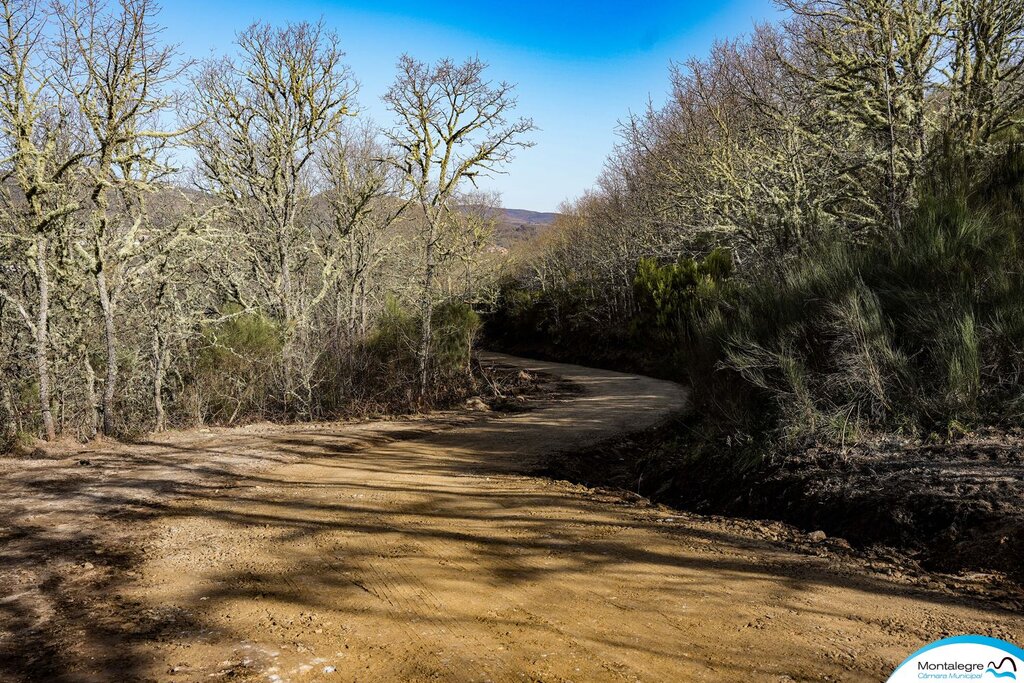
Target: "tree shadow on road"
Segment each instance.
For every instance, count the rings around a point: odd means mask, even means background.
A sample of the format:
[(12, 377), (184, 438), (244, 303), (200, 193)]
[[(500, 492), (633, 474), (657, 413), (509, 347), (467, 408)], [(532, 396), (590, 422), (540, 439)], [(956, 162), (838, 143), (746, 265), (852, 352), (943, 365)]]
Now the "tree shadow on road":
[[(471, 622), (485, 620), (494, 628), (530, 628), (535, 641), (561, 637), (552, 622), (527, 623), (511, 612), (462, 613), (435, 596), (456, 593), (475, 606), (495, 599), (513, 606), (541, 587), (564, 583), (567, 592), (584, 591), (580, 577), (597, 577), (582, 594), (599, 611), (617, 609), (602, 592), (633, 579), (659, 583), (658, 597), (667, 612), (699, 595), (720, 596), (723, 581), (748, 582), (752, 590), (771, 582), (780, 608), (846, 619), (839, 604), (832, 611), (800, 599), (807, 592), (839, 586), (868, 596), (907, 596), (908, 587), (870, 573), (837, 571), (781, 545), (711, 524), (664, 525), (652, 511), (636, 510), (614, 496), (522, 476), (548, 447), (562, 447), (622, 431), (650, 397), (618, 396), (612, 420), (606, 400), (594, 398), (568, 413), (554, 409), (516, 415), (420, 421), (352, 432), (318, 428), (222, 433), (91, 449), (86, 456), (54, 462), (6, 463), (0, 496), (0, 681), (143, 680), (152, 674), (152, 652), (164, 642), (238, 644), (248, 639), (212, 616), (243, 604), (260, 604), (291, 619), (326, 607), (363, 621), (400, 622), (418, 608), (400, 596), (431, 594), (438, 603), (420, 617), (454, 633), (469, 633)], [(259, 537), (265, 548), (283, 549), (273, 563), (196, 563), (193, 589), (171, 603), (153, 602), (139, 586), (141, 566), (167, 550), (154, 533), (202, 527), (222, 543)], [(681, 658), (679, 649), (632, 641), (610, 630), (591, 633), (590, 640), (639, 657)], [(914, 600), (941, 609), (981, 606), (996, 615), (998, 607), (939, 592), (912, 590)], [(310, 479), (297, 463), (318, 465), (318, 479)], [(365, 578), (386, 575), (389, 592)], [(729, 553), (708, 553), (706, 548), (728, 548)], [(239, 666), (226, 652), (225, 667)]]

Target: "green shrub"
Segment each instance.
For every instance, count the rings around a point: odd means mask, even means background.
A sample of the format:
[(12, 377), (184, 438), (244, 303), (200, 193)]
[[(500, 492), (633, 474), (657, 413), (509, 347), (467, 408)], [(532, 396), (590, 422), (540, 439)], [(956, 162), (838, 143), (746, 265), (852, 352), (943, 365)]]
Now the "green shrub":
[(203, 421), (231, 423), (251, 414), (269, 415), (275, 396), (279, 395), (284, 336), (280, 324), (257, 311), (247, 311), (232, 303), (221, 308), (217, 321), (205, 326), (200, 337), (190, 387), (196, 394), (198, 417)]
[(863, 246), (849, 245), (806, 252), (804, 258), (784, 265), (779, 275), (756, 271), (727, 293), (727, 300), (712, 310), (696, 309), (689, 325), (697, 334), (676, 334), (676, 343), (693, 361), (689, 373), (697, 403), (709, 422), (730, 429), (765, 430), (793, 439), (810, 438), (845, 439), (870, 431), (942, 432), (949, 425), (1008, 419), (1018, 408), (1006, 377), (1020, 377), (1024, 369), (1020, 351), (1024, 346), (1024, 274), (1020, 270), (1021, 166), (1004, 162), (982, 178), (969, 181), (957, 164), (936, 171), (932, 184), (923, 190), (919, 208), (900, 235)]
[(432, 358), (435, 370), (439, 377), (449, 379), (464, 374), (468, 376), (472, 346), (481, 324), (480, 317), (469, 304), (458, 301), (447, 301), (435, 307), (432, 320)]
[(639, 312), (636, 324), (651, 325), (660, 335), (689, 334), (690, 323), (702, 305), (716, 298), (732, 272), (731, 256), (727, 250), (715, 249), (703, 259), (684, 259), (672, 264), (660, 265), (653, 259), (640, 259), (634, 281), (634, 297)]
[(431, 402), (446, 403), (466, 395), (473, 382), (470, 370), (470, 359), (474, 340), (480, 325), (480, 318), (470, 305), (459, 301), (441, 302), (434, 307), (432, 325), (430, 397), (416, 397), (419, 381), (419, 358), (421, 319), (419, 313), (404, 308), (396, 298), (389, 298), (385, 303), (384, 311), (375, 329), (361, 348), (357, 349), (355, 362), (361, 375), (360, 400), (383, 410), (408, 410), (421, 399)]

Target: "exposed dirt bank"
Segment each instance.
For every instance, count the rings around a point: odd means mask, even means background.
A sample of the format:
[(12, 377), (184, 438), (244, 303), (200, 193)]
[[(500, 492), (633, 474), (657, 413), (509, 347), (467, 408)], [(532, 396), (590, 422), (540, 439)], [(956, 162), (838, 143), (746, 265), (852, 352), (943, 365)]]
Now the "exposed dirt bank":
[(671, 383), (587, 368), (494, 357), (488, 359), (563, 376), (583, 392), (542, 402), (529, 412), (450, 413), (394, 422), (253, 428), (172, 434), (147, 444), (86, 450), (58, 459), (3, 461), (0, 483), (0, 678), (6, 681), (211, 681), (452, 680), (456, 681), (879, 680), (920, 644), (948, 634), (974, 632), (1016, 640), (1024, 631), (1024, 616), (993, 603), (914, 581), (799, 538), (781, 525), (677, 514), (614, 494), (523, 475), (548, 453), (584, 448), (618, 434), (651, 427), (684, 407), (684, 390)]
[(991, 431), (941, 443), (923, 443), (892, 439), (840, 449), (836, 447), (807, 448), (776, 454), (740, 474), (713, 458), (695, 459), (689, 456), (685, 438), (680, 444), (677, 438), (686, 428), (685, 422), (676, 422), (656, 431), (603, 443), (582, 453), (551, 455), (538, 472), (584, 484), (607, 486), (641, 494), (659, 502), (689, 511), (781, 520), (808, 530), (822, 530), (872, 552), (899, 553), (912, 565), (934, 571), (968, 573), (989, 572), (996, 583), (1024, 585), (1024, 439), (1020, 434)]

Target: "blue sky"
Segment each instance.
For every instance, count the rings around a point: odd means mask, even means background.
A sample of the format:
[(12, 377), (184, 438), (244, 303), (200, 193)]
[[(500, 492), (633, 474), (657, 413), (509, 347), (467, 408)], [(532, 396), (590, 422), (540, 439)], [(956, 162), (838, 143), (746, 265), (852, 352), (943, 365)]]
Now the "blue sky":
[(371, 2), (364, 0), (308, 2), (166, 0), (160, 18), (167, 41), (179, 44), (183, 54), (199, 58), (230, 50), (235, 33), (255, 20), (279, 23), (323, 18), (339, 35), (360, 86), (359, 103), (365, 114), (386, 125), (391, 119), (379, 99), (393, 79), (395, 61), (404, 51), (421, 60), (478, 56), (490, 65), (490, 77), (517, 84), (520, 114), (532, 117), (541, 130), (533, 133), (534, 147), (521, 152), (504, 174), (480, 183), (486, 189), (500, 191), (505, 207), (552, 211), (564, 199), (575, 197), (591, 186), (615, 140), (615, 125), (631, 111), (643, 110), (649, 98), (660, 103), (668, 89), (668, 62), (706, 53), (713, 40), (748, 32), (754, 22), (778, 17), (769, 0), (723, 0), (719, 2), (569, 2), (525, 0), (509, 2)]

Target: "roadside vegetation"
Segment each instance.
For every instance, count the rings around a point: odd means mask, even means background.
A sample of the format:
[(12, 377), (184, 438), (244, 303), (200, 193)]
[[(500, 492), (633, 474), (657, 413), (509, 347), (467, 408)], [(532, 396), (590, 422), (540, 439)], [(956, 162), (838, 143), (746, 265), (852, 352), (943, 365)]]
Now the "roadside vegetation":
[(469, 352), (479, 321), (472, 307), (494, 218), (494, 199), (475, 192), (468, 181), (500, 169), (527, 140), (533, 123), (513, 115), (516, 102), (512, 86), (491, 81), (479, 59), (425, 63), (404, 55), (385, 99), (395, 124), (379, 125), (358, 114), (357, 85), (337, 36), (323, 24), (253, 25), (238, 32), (235, 46), (198, 64), (185, 60), (161, 40), (156, 5), (149, 0), (69, 2), (6, 0), (0, 3), (0, 402), (0, 451), (40, 438), (125, 436), (172, 427), (266, 419), (303, 420), (357, 413), (407, 410), (452, 401), (475, 391)]
[(394, 120), (380, 125), (359, 114), (358, 86), (337, 36), (324, 24), (250, 25), (224, 53), (194, 63), (161, 42), (157, 7), (149, 0), (90, 1), (0, 0), (0, 453), (44, 440), (130, 437), (175, 427), (267, 420), (296, 421), (429, 409), (491, 390), (471, 359), (478, 333), (496, 348), (653, 374), (689, 385), (693, 410), (686, 420), (634, 458), (635, 489), (690, 507), (785, 518), (868, 542), (968, 544), (952, 555), (988, 557), (1008, 571), (1023, 572), (1024, 506), (1020, 505), (1024, 348), (1024, 0), (779, 0), (783, 18), (670, 68), (668, 100), (623, 120), (618, 143), (594, 189), (564, 207), (551, 228), (506, 250), (494, 246), (498, 199), (475, 190), (478, 178), (500, 171), (529, 142), (534, 122), (517, 116), (514, 86), (491, 80), (481, 60), (423, 62), (403, 55), (383, 100)]
[[(556, 227), (516, 254), (487, 323), (488, 337), (503, 348), (649, 373), (686, 382), (692, 390), (693, 415), (641, 455), (631, 485), (685, 505), (787, 518), (871, 541), (907, 541), (916, 529), (947, 549), (965, 533), (981, 533), (979, 519), (959, 509), (984, 500), (992, 517), (1021, 516), (1014, 486), (988, 500), (991, 491), (1016, 477), (1007, 469), (970, 479), (973, 485), (919, 507), (878, 499), (844, 507), (835, 497), (814, 495), (815, 506), (793, 503), (812, 496), (799, 462), (826, 477), (844, 471), (855, 453), (875, 453), (882, 442), (893, 462), (923, 443), (951, 444), (986, 429), (1004, 433), (1021, 425), (1024, 334), (1024, 150), (1018, 142), (1024, 97), (1024, 2), (785, 0), (783, 23), (759, 26), (747, 37), (719, 42), (706, 57), (672, 65), (668, 104), (629, 116), (622, 125), (620, 143), (595, 189), (566, 207)], [(986, 540), (1018, 554), (1024, 537), (1019, 523)], [(874, 529), (851, 529), (873, 506), (883, 512)], [(954, 456), (952, 446), (929, 456), (935, 464)], [(785, 462), (788, 480), (769, 485)], [(850, 491), (851, 480), (836, 481), (836, 490)], [(879, 484), (864, 478), (859, 495)], [(904, 489), (922, 486), (907, 478)]]

